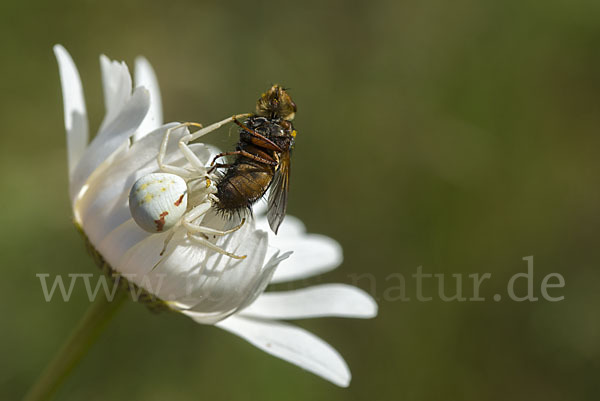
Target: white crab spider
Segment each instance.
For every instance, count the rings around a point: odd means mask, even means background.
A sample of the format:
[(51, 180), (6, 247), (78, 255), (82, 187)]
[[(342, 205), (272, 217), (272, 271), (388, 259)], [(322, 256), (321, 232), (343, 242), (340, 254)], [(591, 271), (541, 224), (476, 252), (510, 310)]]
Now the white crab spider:
[[(168, 129), (163, 138), (157, 157), (157, 162), (161, 172), (149, 174), (137, 180), (130, 191), (129, 202), (130, 210), (133, 218), (140, 228), (152, 233), (157, 233), (170, 231), (166, 239), (161, 256), (178, 227), (183, 226), (187, 231), (188, 238), (203, 245), (212, 250), (236, 259), (242, 259), (246, 257), (233, 254), (226, 251), (207, 240), (206, 235), (220, 236), (228, 234), (237, 230), (244, 224), (244, 220), (237, 226), (232, 229), (223, 231), (212, 229), (192, 222), (203, 215), (212, 207), (212, 202), (218, 200), (215, 195), (216, 187), (212, 184), (214, 177), (188, 146), (189, 142), (197, 139), (235, 120), (250, 116), (250, 114), (239, 114), (205, 127), (197, 123), (186, 122)], [(171, 132), (177, 129), (190, 126), (199, 127), (198, 131), (184, 135), (178, 142), (179, 149), (191, 167), (187, 168), (164, 163), (169, 139)], [(189, 209), (187, 205), (195, 200), (201, 201)]]

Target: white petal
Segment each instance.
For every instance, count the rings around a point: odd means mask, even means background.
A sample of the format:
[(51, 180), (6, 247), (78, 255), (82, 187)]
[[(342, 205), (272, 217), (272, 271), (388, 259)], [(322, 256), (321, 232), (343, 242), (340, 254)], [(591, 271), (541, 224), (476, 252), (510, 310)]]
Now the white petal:
[(294, 251), (289, 259), (283, 262), (273, 276), (272, 283), (276, 283), (302, 279), (327, 272), (336, 268), (342, 263), (343, 255), (341, 246), (334, 240), (326, 236), (315, 234), (306, 234), (304, 226), (301, 221), (292, 216), (286, 216), (277, 235), (270, 230), (266, 218), (257, 218), (257, 227), (269, 232), (270, 253), (277, 250)]
[(267, 237), (265, 232), (257, 230), (249, 223), (234, 233), (220, 238), (215, 242), (217, 246), (240, 255), (249, 255), (244, 260), (238, 260), (230, 258), (189, 240), (184, 229), (179, 229), (171, 241), (163, 259), (159, 254), (163, 245), (164, 235), (144, 233), (131, 219), (108, 235), (104, 241), (97, 245), (97, 249), (114, 269), (123, 274), (131, 281), (164, 300), (176, 302), (178, 308), (184, 308), (198, 321), (211, 324), (233, 313), (251, 297), (255, 298), (266, 286), (274, 268), (263, 269)]
[[(274, 234), (271, 230), (271, 234), (270, 238), (276, 239), (277, 238), (286, 238), (293, 239), (306, 234), (306, 228), (303, 222), (298, 218), (294, 216), (289, 215), (284, 218), (285, 225), (283, 222), (279, 229), (278, 234)], [(257, 219), (259, 220), (257, 224), (261, 226), (265, 225), (268, 226), (268, 221), (266, 217)]]
[[(162, 263), (157, 266), (156, 270), (166, 272), (171, 275), (175, 272), (183, 272), (187, 281), (184, 288), (188, 291), (178, 295), (178, 301), (188, 304), (194, 311), (206, 313), (219, 312), (229, 312), (235, 310), (255, 288), (261, 276), (265, 260), (267, 241), (266, 233), (255, 229), (251, 223), (247, 223), (242, 228), (231, 234), (218, 238), (214, 243), (221, 248), (238, 255), (248, 255), (245, 259), (239, 260), (228, 257), (184, 239), (178, 242), (175, 251), (168, 255)], [(202, 225), (218, 228), (223, 226), (211, 224), (207, 221), (202, 221)]]
[(132, 91), (132, 80), (127, 65), (123, 62), (112, 61), (104, 55), (100, 55), (100, 59), (103, 87), (105, 105), (106, 113), (100, 131), (116, 117), (120, 110), (127, 102), (130, 99)]
[(266, 199), (268, 199), (268, 192), (265, 194), (262, 199), (261, 199), (252, 206), (254, 216), (259, 217), (264, 217), (267, 211), (267, 203)]
[(246, 318), (234, 315), (216, 324), (216, 325), (241, 337), (257, 347), (270, 354), (292, 363), (342, 387), (347, 387), (351, 379), (351, 374), (347, 365), (338, 352), (327, 343), (311, 333), (301, 328), (280, 322)]
[(102, 129), (90, 144), (75, 171), (72, 178), (70, 190), (72, 202), (74, 201), (84, 184), (97, 167), (99, 166), (121, 146), (122, 146), (135, 131), (147, 113), (149, 106), (149, 92), (143, 88), (137, 88), (129, 100), (119, 111), (118, 115), (107, 124)]
[(261, 278), (261, 282), (257, 282), (252, 292), (248, 294), (245, 301), (239, 305), (238, 310), (244, 309), (249, 305), (253, 303), (264, 291), (269, 284), (276, 269), (281, 262), (289, 257), (293, 252), (287, 252), (280, 255), (278, 253), (272, 256), (263, 268), (263, 278)]
[(269, 319), (300, 319), (317, 317), (332, 316), (354, 318), (371, 318), (377, 315), (377, 305), (373, 298), (365, 292), (355, 287), (343, 284), (326, 284), (292, 291), (280, 292), (268, 292), (261, 295), (248, 307), (240, 313), (245, 316)]
[(64, 116), (67, 138), (67, 151), (69, 172), (71, 176), (84, 151), (87, 144), (89, 135), (88, 130), (88, 123), (83, 91), (81, 81), (75, 65), (69, 53), (60, 45), (55, 45), (53, 49), (59, 66), (59, 71), (63, 96)]
[(141, 86), (145, 87), (150, 93), (150, 108), (134, 137), (135, 141), (157, 128), (163, 124), (162, 103), (160, 91), (157, 78), (151, 65), (144, 57), (137, 57), (135, 64), (135, 83), (136, 87)]
[[(214, 324), (232, 314), (252, 303), (264, 290), (268, 285), (273, 273), (280, 261), (286, 258), (290, 254), (286, 254), (271, 258), (262, 269), (259, 274), (256, 274), (254, 280), (243, 287), (245, 295), (239, 291), (244, 281), (240, 280), (235, 286), (230, 285), (226, 292), (222, 292), (220, 296), (222, 298), (220, 310), (209, 304), (208, 307), (204, 301), (196, 303), (193, 307), (189, 308), (186, 304), (186, 300), (184, 299), (173, 304), (176, 309), (192, 318), (197, 322), (203, 324)], [(222, 301), (227, 301), (229, 309), (224, 309)], [(219, 299), (211, 292), (208, 298)], [(264, 236), (266, 242), (266, 233), (262, 232)], [(230, 291), (233, 286), (235, 292)]]

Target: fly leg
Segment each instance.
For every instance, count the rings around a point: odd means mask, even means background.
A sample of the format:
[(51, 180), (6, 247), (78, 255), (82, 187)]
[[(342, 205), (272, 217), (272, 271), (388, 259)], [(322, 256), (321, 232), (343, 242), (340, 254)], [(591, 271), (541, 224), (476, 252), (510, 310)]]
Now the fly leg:
[(255, 155), (244, 150), (237, 150), (239, 151), (224, 152), (219, 154), (214, 157), (211, 166), (213, 165), (218, 158), (230, 155), (240, 155), (264, 164), (272, 165), (273, 166), (277, 166), (278, 163), (272, 160), (269, 160)]
[(218, 163), (213, 166), (207, 171), (207, 174), (211, 174), (212, 172), (218, 168), (228, 168), (233, 166), (233, 164), (224, 164)]
[(263, 135), (248, 127), (234, 118), (234, 123), (247, 132), (252, 136), (251, 141), (254, 145), (278, 152), (283, 152), (283, 149), (272, 141)]

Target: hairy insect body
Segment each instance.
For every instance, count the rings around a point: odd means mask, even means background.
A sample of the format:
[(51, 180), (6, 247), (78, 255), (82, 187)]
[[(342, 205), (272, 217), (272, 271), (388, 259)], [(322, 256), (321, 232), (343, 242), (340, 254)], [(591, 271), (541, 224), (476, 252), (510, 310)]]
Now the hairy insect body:
[[(261, 161), (241, 155), (238, 156), (217, 185), (219, 201), (216, 206), (220, 211), (227, 212), (242, 213), (250, 209), (253, 204), (264, 196), (271, 183), (275, 173), (279, 158), (276, 151), (258, 146), (252, 143), (253, 136), (241, 128), (239, 144), (235, 147), (237, 151), (244, 151), (261, 159)], [(282, 145), (289, 148), (284, 137), (280, 137), (279, 132), (283, 130), (282, 126), (276, 122), (270, 121), (263, 117), (251, 117), (243, 123), (249, 128), (271, 140), (278, 145)], [(272, 162), (266, 164), (263, 160)]]
[[(240, 137), (235, 151), (219, 154), (213, 161), (213, 168), (228, 168), (217, 183), (216, 208), (224, 214), (238, 214), (251, 213), (251, 207), (257, 201), (270, 189), (267, 213), (270, 228), (276, 233), (285, 216), (288, 196), (290, 168), (290, 156), (294, 143), (296, 132), (291, 121), (295, 117), (296, 106), (284, 89), (278, 85), (273, 85), (257, 102), (256, 112), (242, 123), (234, 119), (235, 123), (240, 127)], [(214, 163), (217, 158), (235, 155), (234, 161), (230, 164)]]

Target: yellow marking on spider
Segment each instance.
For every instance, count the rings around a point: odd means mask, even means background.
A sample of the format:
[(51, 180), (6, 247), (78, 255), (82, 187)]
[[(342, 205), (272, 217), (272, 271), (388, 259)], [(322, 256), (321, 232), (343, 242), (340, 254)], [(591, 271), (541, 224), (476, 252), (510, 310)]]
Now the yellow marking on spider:
[(153, 195), (148, 193), (148, 194), (145, 195), (143, 202), (147, 202), (147, 203), (151, 202), (154, 197)]

